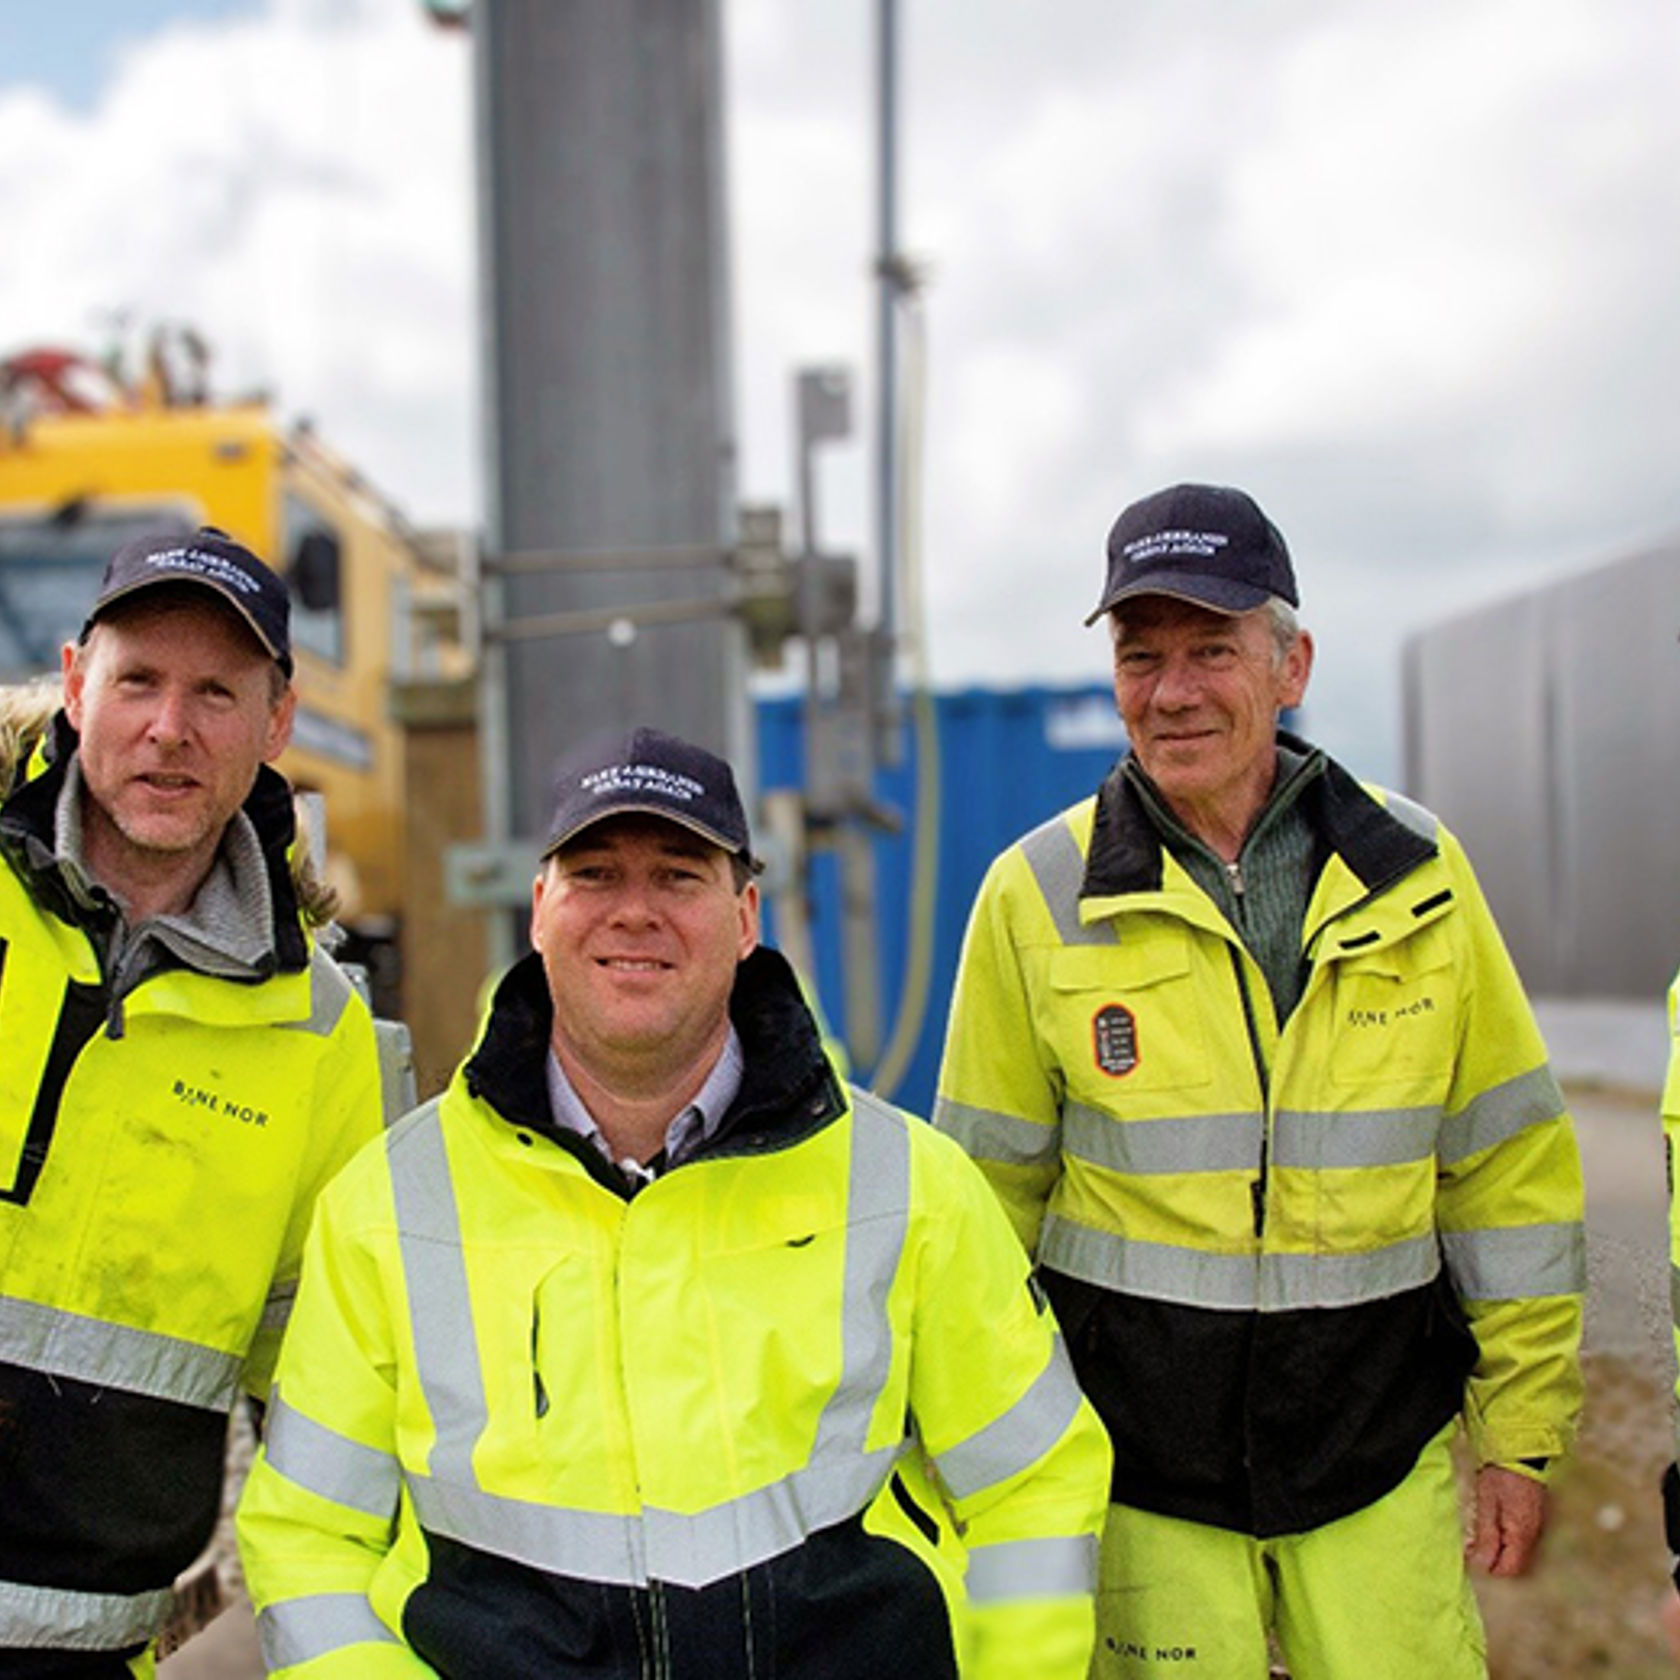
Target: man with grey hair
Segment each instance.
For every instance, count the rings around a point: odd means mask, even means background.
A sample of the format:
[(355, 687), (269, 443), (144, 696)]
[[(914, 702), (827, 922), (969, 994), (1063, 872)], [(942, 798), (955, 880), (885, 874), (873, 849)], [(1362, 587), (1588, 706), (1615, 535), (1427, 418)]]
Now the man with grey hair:
[[(1106, 585), (1094, 613), (1111, 627), (1116, 698), (1131, 746), (1097, 794), (1030, 833), (993, 863), (973, 911), (954, 999), (935, 1120), (977, 1158), (1004, 1202), (1063, 1324), (1080, 1380), (1108, 1426), (1116, 1456), (1102, 1562), (1096, 1675), (1145, 1680), (1170, 1656), (1188, 1672), (1263, 1677), (1274, 1637), (1298, 1680), (1453, 1680), (1485, 1674), (1484, 1641), (1463, 1558), (1498, 1576), (1526, 1570), (1543, 1529), (1548, 1471), (1570, 1444), (1578, 1412), (1583, 1190), (1573, 1131), (1518, 981), (1462, 848), (1431, 815), (1354, 777), (1277, 722), (1303, 699), (1313, 660), (1286, 542), (1252, 499), (1236, 489), (1184, 483), (1128, 506), (1109, 535)], [(1473, 1531), (1463, 1544), (1448, 1443), (1462, 1420), (1476, 1467)]]

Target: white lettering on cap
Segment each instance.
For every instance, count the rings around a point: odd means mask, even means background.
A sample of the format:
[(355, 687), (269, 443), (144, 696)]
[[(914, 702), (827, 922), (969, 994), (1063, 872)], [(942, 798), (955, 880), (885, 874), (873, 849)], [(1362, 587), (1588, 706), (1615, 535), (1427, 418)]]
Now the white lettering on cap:
[(1158, 559), (1211, 558), (1230, 542), (1224, 533), (1181, 530), (1167, 530), (1136, 539), (1125, 546), (1123, 551), (1129, 561), (1139, 563)]
[(620, 793), (659, 792), (677, 801), (690, 802), (705, 795), (704, 786), (688, 776), (643, 763), (610, 766), (588, 773), (580, 779), (580, 787), (592, 796)]
[(197, 575), (217, 583), (227, 585), (245, 594), (256, 594), (261, 587), (247, 572), (221, 555), (194, 548), (179, 548), (145, 556), (145, 564), (155, 569)]

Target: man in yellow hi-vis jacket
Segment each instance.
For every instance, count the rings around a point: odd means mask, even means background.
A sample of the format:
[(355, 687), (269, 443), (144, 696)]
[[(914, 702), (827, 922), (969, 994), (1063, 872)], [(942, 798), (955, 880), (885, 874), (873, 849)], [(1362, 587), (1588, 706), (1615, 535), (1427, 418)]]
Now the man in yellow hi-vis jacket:
[(1477, 1469), (1471, 1559), (1500, 1576), (1525, 1569), (1543, 1528), (1548, 1470), (1571, 1442), (1578, 1410), (1582, 1187), (1573, 1132), (1524, 996), (1462, 849), (1427, 812), (1359, 784), (1321, 752), (1277, 728), (1279, 712), (1300, 704), (1313, 659), (1285, 541), (1249, 496), (1231, 489), (1185, 484), (1134, 503), (1114, 525), (1100, 615), (1110, 620), (1117, 701), (1131, 747), (1095, 797), (1048, 821), (996, 860), (976, 901), (954, 998), (935, 1120), (980, 1162), (1007, 1207), (1063, 1324), (1076, 1369), (1114, 1440), (1113, 1503), (1104, 1533), (1097, 1675), (1263, 1676), (1271, 1634), (1297, 1680), (1453, 1680), (1486, 1672), (1481, 1628), (1464, 1569), (1448, 1437), (1462, 1416)]
[(786, 962), (758, 944), (758, 894), (746, 820), (726, 763), (651, 728), (585, 742), (562, 765), (532, 912), (533, 950), (499, 985), (481, 1039), (447, 1091), (358, 1158), (321, 1201), (260, 1456), (239, 1510), (242, 1551), (271, 1671), (313, 1677), (566, 1675), (610, 1680), (873, 1679), (876, 1675), (1081, 1680), (1090, 1661), (1097, 1540), (1108, 1484), (1108, 1450), (1002, 1212), (980, 1174), (947, 1139), (837, 1079)]
[(112, 559), (80, 641), (64, 650), (64, 703), (39, 751), (9, 766), (0, 829), (0, 1674), (11, 1680), (102, 1680), (152, 1671), (148, 1646), (170, 1615), (173, 1581), (209, 1541), (219, 1515), (227, 1412), (238, 1392), (267, 1393), (316, 1191), (381, 1125), (378, 1062), (369, 1012), (312, 934), (326, 907), (292, 876), (292, 791), (268, 764), (285, 746), (293, 711), (286, 585), (244, 546), (208, 530), (126, 544)]
[[(1680, 1067), (1680, 975), (1670, 986), (1667, 1003), (1670, 1038), (1670, 1051), (1660, 1106), (1668, 1174), (1671, 1299), (1674, 1342), (1680, 1352), (1680, 1170)], [(1680, 1450), (1665, 1471), (1661, 1485), (1667, 1541), (1676, 1593), (1680, 1593)], [(1680, 1605), (1671, 1599), (1664, 1607), (1664, 1623), (1676, 1655), (1680, 1658)], [(1676, 1443), (1680, 1449), (1680, 1411), (1676, 1412)], [(1676, 1406), (1680, 1409), (1680, 1388), (1676, 1391)]]

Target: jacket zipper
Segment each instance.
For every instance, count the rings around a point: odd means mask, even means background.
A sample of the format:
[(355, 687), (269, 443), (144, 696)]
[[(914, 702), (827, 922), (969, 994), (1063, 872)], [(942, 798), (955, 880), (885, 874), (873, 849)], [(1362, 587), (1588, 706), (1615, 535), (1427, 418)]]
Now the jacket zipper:
[(670, 1658), (668, 1617), (662, 1582), (655, 1579), (649, 1581), (648, 1591), (650, 1608), (652, 1672), (653, 1680), (668, 1680), (674, 1671)]
[(1269, 1074), (1264, 1058), (1251, 996), (1243, 966), (1243, 953), (1233, 945), (1230, 952), (1262, 1100), (1261, 1112), (1262, 1128), (1257, 1176), (1250, 1185), (1254, 1234), (1257, 1239), (1264, 1235), (1269, 1167)]
[[(1250, 1191), (1254, 1235), (1258, 1240), (1264, 1234), (1269, 1173), (1269, 1074), (1264, 1059), (1251, 996), (1243, 966), (1242, 953), (1235, 947), (1231, 947), (1232, 960), (1243, 1009), (1245, 1023), (1262, 1097), (1261, 1119), (1262, 1127), (1257, 1177), (1251, 1182)], [(1244, 898), (1246, 887), (1241, 864), (1239, 860), (1221, 860), (1235, 902), (1238, 929), (1242, 928), (1246, 920)]]

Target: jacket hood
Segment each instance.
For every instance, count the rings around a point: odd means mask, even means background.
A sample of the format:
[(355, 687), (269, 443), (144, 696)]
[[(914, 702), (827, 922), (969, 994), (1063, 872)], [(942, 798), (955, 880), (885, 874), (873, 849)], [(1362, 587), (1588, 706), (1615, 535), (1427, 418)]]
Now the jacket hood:
[[(1300, 808), (1314, 829), (1370, 891), (1400, 877), (1437, 853), (1437, 844), (1394, 816), (1346, 770), (1308, 742), (1279, 730), (1278, 744), (1323, 766), (1299, 792)], [(1128, 769), (1133, 761), (1129, 753), (1114, 766), (1099, 790), (1081, 897), (1109, 897), (1132, 892), (1157, 891), (1162, 886), (1164, 842)]]

